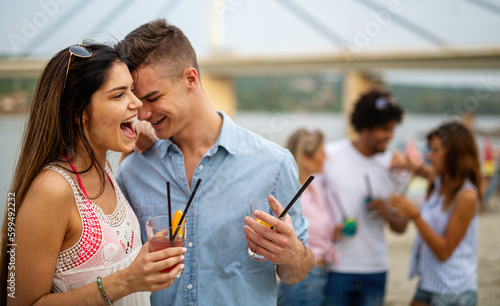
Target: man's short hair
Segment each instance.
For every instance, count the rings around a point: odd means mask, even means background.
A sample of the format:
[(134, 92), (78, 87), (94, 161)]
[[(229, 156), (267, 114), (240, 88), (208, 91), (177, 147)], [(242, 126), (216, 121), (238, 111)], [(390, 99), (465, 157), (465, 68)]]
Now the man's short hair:
[(354, 107), (353, 113), (351, 115), (351, 123), (356, 131), (359, 132), (364, 129), (371, 129), (385, 125), (387, 123), (394, 121), (400, 124), (403, 114), (403, 110), (389, 92), (386, 92), (378, 90), (371, 90), (359, 98)]
[(160, 77), (168, 78), (173, 81), (178, 80), (187, 68), (191, 67), (195, 68), (199, 76), (199, 70), (195, 52), (189, 41), (180, 29), (167, 23), (165, 19), (158, 19), (142, 25), (128, 34), (126, 37), (115, 46), (115, 50), (120, 54), (124, 54), (129, 57), (130, 63), (129, 67), (131, 71), (135, 70), (141, 66), (145, 66), (152, 65)]

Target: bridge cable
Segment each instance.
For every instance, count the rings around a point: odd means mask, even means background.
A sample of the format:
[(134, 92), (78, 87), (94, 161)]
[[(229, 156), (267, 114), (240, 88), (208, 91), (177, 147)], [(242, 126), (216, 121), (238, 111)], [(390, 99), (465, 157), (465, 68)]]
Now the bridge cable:
[[(430, 32), (422, 28), (416, 24), (406, 19), (392, 13), (391, 18), (397, 23), (398, 23), (407, 29), (418, 35), (428, 41), (434, 44), (443, 48), (446, 48), (446, 43), (441, 39), (436, 36)], [(385, 10), (385, 8), (379, 5), (368, 0), (354, 0), (365, 6), (378, 11)]]
[(90, 30), (86, 33), (90, 36), (88, 37), (92, 37), (94, 36), (98, 33), (103, 31), (109, 24), (111, 22), (117, 19), (130, 5), (130, 4), (134, 2), (136, 0), (132, 0), (129, 4), (129, 5), (125, 5), (125, 3), (130, 1), (124, 0), (123, 0), (113, 7), (105, 17), (101, 18), (101, 21)]
[(47, 34), (41, 33), (30, 42), (23, 48), (27, 52), (19, 54), (22, 57), (30, 57), (39, 46), (43, 44), (44, 41), (49, 41), (45, 38), (50, 38), (60, 29), (70, 20), (74, 18), (76, 14), (74, 13), (78, 10), (79, 12), (89, 5), (93, 0), (83, 0), (78, 2), (71, 9), (57, 21), (43, 31)]
[(307, 14), (306, 12), (291, 1), (287, 0), (275, 0), (280, 3), (284, 6), (290, 11), (306, 23), (316, 30), (320, 34), (326, 38), (340, 49), (341, 49), (344, 42), (340, 36), (323, 24), (315, 19), (312, 15)]
[(484, 9), (488, 11), (490, 10), (497, 14), (498, 15), (500, 15), (500, 7), (488, 2), (481, 0), (462, 0), (473, 4), (479, 6)]

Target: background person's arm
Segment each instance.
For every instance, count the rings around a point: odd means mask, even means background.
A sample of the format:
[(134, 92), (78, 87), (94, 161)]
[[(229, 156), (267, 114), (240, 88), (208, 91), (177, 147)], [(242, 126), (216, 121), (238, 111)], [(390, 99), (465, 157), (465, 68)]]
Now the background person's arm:
[(445, 261), (451, 256), (453, 252), (464, 237), (471, 222), (477, 212), (478, 206), (478, 197), (476, 192), (472, 190), (465, 190), (456, 195), (455, 204), (444, 234), (443, 236), (438, 235), (426, 222), (420, 215), (418, 208), (413, 205), (408, 199), (400, 196), (392, 198), (392, 205), (398, 212), (402, 216), (412, 219), (425, 242), (427, 243), (433, 252), (440, 261)]

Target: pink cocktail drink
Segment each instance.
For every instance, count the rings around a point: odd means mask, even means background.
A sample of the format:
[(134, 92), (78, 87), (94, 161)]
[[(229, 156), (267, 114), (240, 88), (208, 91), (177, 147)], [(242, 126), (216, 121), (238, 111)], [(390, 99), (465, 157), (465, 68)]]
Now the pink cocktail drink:
[[(184, 247), (184, 240), (182, 240), (170, 241), (168, 237), (151, 237), (149, 241), (149, 252), (154, 252), (162, 250), (167, 248), (174, 247)], [(164, 273), (168, 273), (169, 272), (174, 268), (176, 267), (176, 265), (171, 267), (160, 271), (160, 272)]]
[[(167, 216), (157, 216), (146, 221), (146, 228), (149, 245), (149, 252), (154, 252), (173, 247), (184, 247), (184, 243), (186, 236), (186, 224), (170, 226), (170, 222)], [(161, 270), (162, 273), (168, 273), (178, 265), (174, 265), (174, 266)], [(177, 274), (175, 278), (179, 278), (182, 274), (182, 271)], [(173, 220), (175, 225), (179, 220)]]

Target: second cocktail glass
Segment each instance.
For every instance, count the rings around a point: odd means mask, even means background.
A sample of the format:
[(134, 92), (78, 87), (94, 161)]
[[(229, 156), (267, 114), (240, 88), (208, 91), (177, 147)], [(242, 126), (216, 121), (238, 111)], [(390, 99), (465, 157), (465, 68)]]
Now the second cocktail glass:
[[(250, 208), (250, 212), (249, 216), (258, 222), (269, 228), (271, 228), (271, 226), (267, 223), (255, 217), (254, 213), (257, 209), (264, 212), (268, 212), (270, 207), (267, 199), (261, 199), (255, 201), (251, 203)], [(267, 260), (264, 256), (257, 253), (249, 246), (247, 248), (247, 252), (250, 257), (256, 260), (263, 261), (267, 261)], [(279, 219), (283, 221), (284, 218)], [(276, 217), (273, 213), (272, 215)]]

